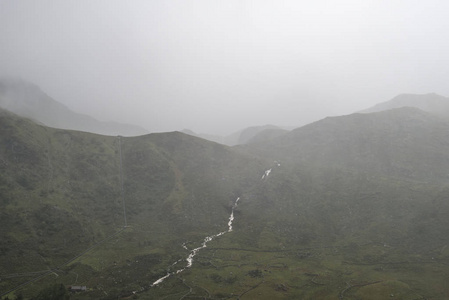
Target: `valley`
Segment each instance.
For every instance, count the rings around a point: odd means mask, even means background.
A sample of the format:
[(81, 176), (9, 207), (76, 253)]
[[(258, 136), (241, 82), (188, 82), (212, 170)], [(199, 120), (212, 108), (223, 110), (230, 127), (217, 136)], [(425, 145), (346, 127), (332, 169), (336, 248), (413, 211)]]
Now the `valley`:
[[(73, 299), (430, 299), (446, 299), (449, 292), (444, 280), (449, 276), (448, 217), (449, 122), (417, 109), (402, 108), (380, 112), (327, 118), (283, 134), (233, 147), (229, 147), (178, 132), (160, 133), (134, 137), (116, 137), (49, 128), (2, 110), (0, 118), (1, 200), (0, 290), (2, 299), (44, 299), (56, 291)], [(84, 291), (70, 292), (70, 287), (85, 287)]]
[(449, 300), (449, 17), (449, 1), (240, 1), (92, 0), (88, 1), (0, 0), (0, 300)]

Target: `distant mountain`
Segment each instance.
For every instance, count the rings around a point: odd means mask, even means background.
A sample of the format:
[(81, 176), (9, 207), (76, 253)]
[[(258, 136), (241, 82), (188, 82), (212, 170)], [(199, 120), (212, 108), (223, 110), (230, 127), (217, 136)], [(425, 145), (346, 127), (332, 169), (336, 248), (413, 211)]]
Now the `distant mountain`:
[(414, 107), (422, 110), (428, 112), (444, 117), (449, 118), (449, 98), (433, 93), (427, 94), (402, 94), (397, 96), (390, 100), (376, 105), (372, 107), (365, 110), (359, 111), (362, 113), (369, 113), (387, 110), (396, 108), (407, 107)]
[(253, 137), (249, 138), (246, 144), (263, 143), (267, 142), (270, 140), (277, 138), (286, 134), (290, 131), (289, 130), (278, 128), (268, 128), (256, 133)]
[(138, 126), (113, 122), (105, 122), (99, 121), (87, 115), (76, 113), (64, 105), (51, 98), (35, 85), (22, 80), (10, 79), (0, 79), (0, 107), (15, 113), (21, 116), (29, 118), (47, 126), (56, 128), (76, 130), (107, 135), (112, 135), (133, 136), (147, 134), (148, 131)]
[(229, 145), (228, 141), (225, 136), (215, 135), (211, 134), (197, 133), (189, 129), (183, 129), (181, 132), (186, 134), (189, 135), (197, 137), (210, 141), (225, 145)]
[(266, 125), (264, 126), (256, 126), (247, 128), (241, 131), (240, 134), (238, 141), (238, 144), (245, 144), (247, 143), (251, 140), (257, 135), (267, 130), (282, 130), (278, 127), (273, 125)]
[[(229, 146), (241, 145), (249, 143), (254, 138), (262, 132), (269, 131), (273, 134), (275, 132), (279, 133), (283, 132), (287, 132), (287, 131), (276, 126), (272, 125), (265, 125), (263, 126), (255, 126), (246, 128), (238, 131), (226, 136), (213, 135), (207, 134), (199, 134), (187, 129), (185, 129), (181, 132), (191, 135), (222, 144)], [(263, 139), (262, 135), (259, 139)], [(267, 138), (270, 133), (265, 137)]]

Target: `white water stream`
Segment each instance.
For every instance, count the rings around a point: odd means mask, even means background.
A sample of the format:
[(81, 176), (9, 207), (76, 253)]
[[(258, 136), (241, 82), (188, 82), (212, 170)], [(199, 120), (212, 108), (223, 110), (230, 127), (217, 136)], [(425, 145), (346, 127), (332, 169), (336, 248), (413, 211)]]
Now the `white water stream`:
[[(185, 259), (187, 263), (186, 267), (177, 270), (172, 272), (168, 271), (166, 275), (153, 282), (151, 286), (155, 286), (161, 283), (172, 275), (181, 273), (186, 269), (191, 267), (193, 263), (193, 259), (198, 252), (202, 249), (207, 247), (207, 243), (213, 240), (213, 239), (233, 230), (232, 226), (234, 219), (234, 211), (238, 204), (239, 196), (235, 201), (233, 206), (231, 212), (228, 223), (228, 230), (219, 233), (211, 236), (208, 236), (204, 239), (202, 245), (190, 251), (190, 253), (186, 259)], [(268, 169), (270, 170), (266, 170), (261, 179), (266, 179), (271, 173), (272, 169)], [(188, 250), (186, 243), (183, 243), (182, 246), (184, 249)], [(183, 260), (181, 259), (172, 264), (171, 267)], [(280, 166), (279, 162), (275, 161), (276, 166)]]
[(273, 169), (269, 169), (268, 171), (267, 169), (261, 179), (267, 178), (270, 174), (272, 170)]
[[(215, 238), (232, 231), (232, 225), (234, 218), (234, 210), (237, 206), (240, 198), (238, 197), (235, 201), (233, 206), (232, 207), (231, 214), (229, 218), (228, 225), (228, 230), (219, 233), (211, 236), (207, 236), (203, 241), (203, 243), (198, 247), (192, 250), (191, 250), (189, 255), (186, 259), (187, 263), (187, 266), (183, 268), (176, 270), (178, 271), (169, 272), (164, 276), (153, 282), (151, 286), (155, 286), (161, 283), (166, 279), (172, 275), (174, 274), (178, 274), (182, 272), (186, 269), (191, 267), (193, 263), (193, 259), (196, 254), (202, 249), (207, 247), (207, 243), (211, 241)], [(183, 242), (182, 247), (187, 250), (188, 250), (187, 246)], [(180, 260), (172, 264), (172, 266), (176, 265)]]

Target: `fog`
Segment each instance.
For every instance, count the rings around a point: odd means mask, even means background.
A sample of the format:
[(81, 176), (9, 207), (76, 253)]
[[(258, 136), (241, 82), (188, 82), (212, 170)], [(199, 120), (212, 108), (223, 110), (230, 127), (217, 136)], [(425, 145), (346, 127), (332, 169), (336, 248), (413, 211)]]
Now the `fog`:
[(88, 1), (0, 0), (0, 75), (19, 77), (39, 85), (46, 93), (75, 111), (85, 113), (101, 120), (111, 120), (139, 125), (151, 131), (167, 131), (189, 129), (203, 133), (226, 134), (248, 126), (271, 124), (282, 126), (298, 126), (331, 115), (348, 114), (390, 99), (401, 93), (437, 93), (449, 97), (449, 50), (447, 38), (449, 30), (449, 1), (233, 1)]

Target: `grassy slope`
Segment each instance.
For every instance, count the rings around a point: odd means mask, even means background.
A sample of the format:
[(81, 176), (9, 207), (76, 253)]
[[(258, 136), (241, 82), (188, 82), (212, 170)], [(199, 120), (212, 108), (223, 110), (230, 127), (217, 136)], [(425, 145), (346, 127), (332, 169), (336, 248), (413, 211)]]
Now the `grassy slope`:
[[(242, 168), (243, 164), (248, 162), (248, 156), (238, 155), (226, 147), (178, 133), (156, 134), (132, 138), (107, 137), (86, 133), (52, 129), (43, 127), (3, 111), (0, 119), (1, 141), (0, 157), (2, 170), (0, 180), (1, 204), (0, 273), (5, 275), (52, 269), (111, 235), (120, 231), (124, 224), (120, 182), (120, 143), (122, 155), (124, 188), (128, 228), (103, 245), (94, 249), (68, 266), (64, 266), (57, 280), (67, 284), (74, 283), (105, 287), (112, 295), (123, 292), (115, 289), (118, 271), (125, 293), (147, 285), (164, 274), (166, 267), (186, 253), (180, 244), (187, 241), (200, 242), (205, 236), (225, 229), (231, 206), (237, 194), (251, 184), (247, 174), (261, 172), (260, 163), (256, 160)], [(26, 276), (8, 278), (0, 283), (0, 290), (4, 291), (32, 278), (34, 274), (22, 274)], [(122, 270), (139, 261), (145, 263), (133, 266), (133, 272), (128, 276), (123, 276)], [(25, 295), (34, 295), (42, 283), (24, 289)], [(93, 293), (91, 297), (96, 298), (99, 294)]]
[[(197, 247), (205, 236), (225, 230), (231, 206), (237, 195), (242, 198), (235, 212), (234, 231), (216, 239), (197, 255), (192, 268), (138, 294), (139, 299), (221, 298), (262, 299), (424, 299), (445, 299), (449, 294), (444, 280), (448, 275), (449, 251), (447, 234), (449, 210), (447, 199), (448, 188), (441, 176), (446, 164), (447, 125), (414, 111), (397, 116), (356, 115), (349, 118), (327, 119), (323, 123), (297, 130), (268, 144), (254, 144), (252, 149), (238, 151), (178, 133), (154, 134), (137, 138), (122, 138), (124, 187), (129, 228), (62, 269), (23, 290), (25, 296), (34, 294), (45, 285), (58, 282), (88, 286), (92, 291), (71, 296), (75, 299), (115, 299), (146, 287), (165, 273), (167, 266), (189, 254), (180, 245), (186, 241), (189, 248)], [(2, 238), (1, 273), (33, 271), (52, 267), (111, 233), (118, 231), (124, 223), (120, 193), (118, 138), (49, 129), (9, 116), (2, 119), (2, 178), (0, 191), (2, 196)], [(25, 281), (27, 277), (3, 280), (1, 289)], [(270, 176), (262, 181), (261, 176), (267, 168), (273, 168)], [(52, 235), (46, 235), (52, 231), (50, 220), (59, 225)], [(257, 159), (245, 152), (261, 154), (266, 159)], [(34, 232), (41, 226), (42, 236)], [(59, 246), (64, 239), (67, 247)], [(281, 165), (272, 162), (281, 159)]]
[[(1, 176), (1, 229), (1, 273), (5, 274), (45, 270), (59, 265), (78, 253), (119, 229), (123, 225), (117, 188), (118, 178), (115, 139), (83, 133), (56, 130), (38, 126), (27, 120), (16, 117), (2, 111), (0, 120), (2, 169)], [(24, 279), (13, 278), (12, 282), (2, 280), (2, 290)]]
[[(344, 299), (383, 299), (394, 295), (395, 299), (446, 299), (449, 292), (444, 282), (449, 274), (447, 267), (449, 260), (447, 232), (449, 208), (446, 197), (448, 190), (444, 189), (433, 191), (429, 188), (372, 179), (349, 178), (351, 174), (338, 174), (333, 182), (332, 178), (314, 178), (313, 183), (306, 181), (302, 184), (281, 166), (273, 170), (271, 176), (256, 189), (243, 197), (236, 214), (235, 231), (213, 242), (207, 250), (200, 253), (195, 267), (180, 276), (184, 281), (171, 279), (158, 288), (159, 296), (172, 295), (167, 299), (177, 299), (191, 288), (189, 300), (197, 296), (212, 298), (235, 298), (240, 294), (242, 299), (337, 299), (342, 292)], [(343, 175), (347, 176), (345, 180), (336, 180)]]
[(183, 281), (172, 279), (157, 290), (170, 299), (178, 299), (184, 294), (188, 297), (259, 299), (383, 299), (389, 297), (396, 299), (446, 299), (449, 295), (444, 279), (449, 275), (448, 237), (449, 213), (447, 177), (449, 145), (449, 124), (415, 109), (404, 109), (378, 114), (330, 118), (296, 130), (267, 144), (255, 143), (245, 150), (282, 162), (280, 167), (274, 166), (271, 175), (243, 193), (241, 202), (236, 212), (235, 231), (212, 243), (206, 251), (199, 253), (197, 266), (182, 275)]

